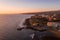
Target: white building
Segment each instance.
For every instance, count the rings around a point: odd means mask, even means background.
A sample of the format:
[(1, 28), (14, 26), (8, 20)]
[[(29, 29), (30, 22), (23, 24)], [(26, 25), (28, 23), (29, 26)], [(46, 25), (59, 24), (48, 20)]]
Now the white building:
[(52, 27), (56, 29), (60, 30), (60, 23), (56, 22), (48, 22), (47, 25), (48, 27)]

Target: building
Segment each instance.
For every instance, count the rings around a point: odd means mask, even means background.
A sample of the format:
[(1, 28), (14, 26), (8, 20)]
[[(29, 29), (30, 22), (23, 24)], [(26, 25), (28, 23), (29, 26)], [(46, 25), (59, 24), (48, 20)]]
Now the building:
[(49, 22), (48, 21), (47, 26), (53, 28), (55, 30), (60, 30), (60, 23), (56, 22)]

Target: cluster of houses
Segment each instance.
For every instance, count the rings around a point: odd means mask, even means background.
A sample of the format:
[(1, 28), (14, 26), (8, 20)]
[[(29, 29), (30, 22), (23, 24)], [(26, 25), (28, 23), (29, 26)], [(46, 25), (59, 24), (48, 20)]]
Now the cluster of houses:
[[(60, 31), (60, 15), (54, 14), (52, 15), (41, 15), (44, 17), (48, 18), (49, 22), (47, 22), (47, 26), (52, 27), (58, 28)], [(53, 20), (57, 20), (58, 21), (53, 21)]]
[[(48, 19), (47, 25), (48, 27), (52, 27), (52, 28), (60, 30), (60, 17), (59, 19), (60, 16), (57, 16), (57, 14), (50, 15), (46, 15), (42, 14), (43, 15), (37, 15), (39, 17), (44, 17)], [(31, 17), (33, 17), (36, 15), (33, 16)], [(56, 20), (57, 20), (57, 21), (56, 22)]]

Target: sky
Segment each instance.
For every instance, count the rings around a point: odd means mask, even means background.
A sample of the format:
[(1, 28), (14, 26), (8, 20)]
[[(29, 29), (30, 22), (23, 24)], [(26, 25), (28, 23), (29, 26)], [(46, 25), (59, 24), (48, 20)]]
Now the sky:
[(0, 0), (0, 14), (12, 14), (21, 13), (34, 12), (40, 12), (49, 11), (60, 10), (60, 0)]

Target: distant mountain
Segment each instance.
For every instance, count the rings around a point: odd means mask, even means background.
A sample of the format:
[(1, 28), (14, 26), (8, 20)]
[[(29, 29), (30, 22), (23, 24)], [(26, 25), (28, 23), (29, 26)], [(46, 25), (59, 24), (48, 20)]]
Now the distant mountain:
[(28, 13), (21, 13), (24, 14), (60, 14), (60, 10), (56, 11), (50, 11), (44, 12), (40, 12)]

